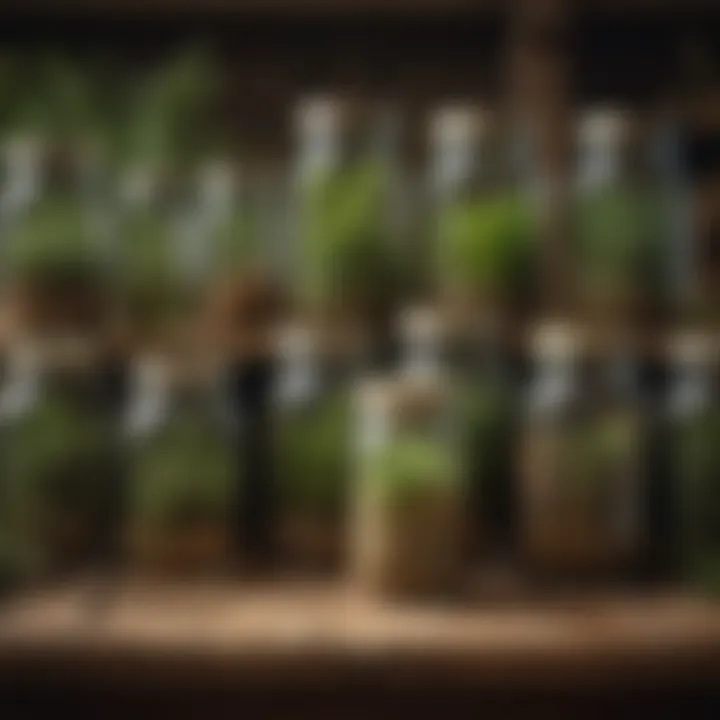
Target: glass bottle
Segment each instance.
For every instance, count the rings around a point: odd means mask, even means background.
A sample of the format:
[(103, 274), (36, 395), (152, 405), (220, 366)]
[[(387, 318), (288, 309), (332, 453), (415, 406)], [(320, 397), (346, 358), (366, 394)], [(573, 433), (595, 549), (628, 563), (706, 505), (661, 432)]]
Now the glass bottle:
[(675, 373), (675, 384), (671, 399), (670, 413), (675, 435), (675, 466), (678, 485), (676, 489), (679, 508), (680, 532), (679, 556), (681, 570), (686, 580), (693, 586), (715, 594), (720, 587), (718, 567), (718, 489), (720, 485), (720, 456), (718, 452), (718, 440), (720, 436), (720, 413), (718, 407), (718, 342), (712, 334), (695, 332), (676, 338), (671, 350)]
[(146, 358), (136, 361), (133, 371), (130, 400), (126, 416), (126, 434), (130, 455), (129, 500), (129, 540), (133, 559), (138, 567), (152, 572), (205, 574), (227, 567), (231, 542), (229, 520), (233, 505), (237, 470), (237, 452), (233, 445), (233, 417), (226, 405), (215, 368), (186, 359)]
[(638, 554), (640, 530), (640, 475), (642, 468), (642, 434), (634, 362), (622, 348), (594, 348), (573, 329), (552, 327), (538, 329), (535, 350), (537, 369), (530, 396), (522, 479), (523, 535), (526, 556), (536, 571), (569, 579), (618, 576), (631, 567)]
[(449, 385), (438, 364), (438, 346), (442, 331), (436, 314), (425, 310), (404, 313), (401, 323), (401, 335), (404, 339), (405, 359), (400, 373), (395, 377), (366, 381), (357, 390), (357, 479), (355, 488), (351, 547), (353, 579), (365, 590), (391, 596), (409, 596), (452, 592), (459, 586), (462, 532), (462, 507), (458, 453), (454, 443), (457, 437)]
[(335, 98), (320, 98), (299, 103), (296, 113), (298, 159), (295, 192), (300, 235), (298, 244), (299, 298), (302, 310), (322, 323), (336, 339), (339, 334), (352, 344), (358, 336), (386, 335), (391, 301), (400, 280), (394, 260), (393, 218), (396, 208), (393, 199), (394, 162), (393, 151), (394, 124), (392, 114), (374, 104)]
[(532, 247), (530, 206), (519, 178), (519, 149), (511, 132), (502, 131), (500, 115), (478, 107), (454, 106), (438, 109), (431, 118), (432, 184), (436, 216), (432, 258), (439, 296), (474, 329), (482, 322), (496, 330), (498, 325), (518, 317), (530, 296)]
[(472, 554), (507, 553), (513, 545), (514, 475), (512, 467), (517, 375), (513, 355), (514, 321), (529, 290), (529, 264), (531, 245), (529, 206), (519, 179), (519, 146), (516, 138), (500, 132), (499, 115), (477, 106), (451, 106), (438, 109), (431, 118), (432, 184), (437, 225), (433, 242), (440, 301), (453, 327), (451, 356), (463, 387), (461, 432), (467, 472), (466, 487), (469, 512), (469, 541)]
[(80, 564), (94, 562), (105, 548), (111, 529), (105, 523), (105, 502), (110, 491), (108, 479), (113, 467), (115, 434), (112, 417), (101, 404), (97, 376), (93, 371), (95, 359), (82, 344), (26, 342), (14, 344), (9, 360), (9, 371), (4, 383), (0, 405), (3, 419), (4, 487), (3, 519), (13, 539), (36, 564), (35, 569), (42, 574), (77, 569)]
[(669, 225), (669, 214), (653, 153), (654, 148), (649, 123), (626, 109), (611, 108), (587, 111), (581, 118), (578, 131), (579, 143), (577, 228), (579, 239), (580, 294), (582, 307), (591, 319), (608, 323), (646, 322), (655, 319), (665, 310), (669, 294), (667, 233)]

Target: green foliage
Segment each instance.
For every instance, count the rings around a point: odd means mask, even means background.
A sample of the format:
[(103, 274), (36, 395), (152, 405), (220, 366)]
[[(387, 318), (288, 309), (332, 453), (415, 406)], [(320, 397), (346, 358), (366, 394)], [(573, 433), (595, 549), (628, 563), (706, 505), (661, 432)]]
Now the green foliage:
[(195, 413), (180, 411), (173, 415), (169, 422), (139, 450), (135, 462), (131, 491), (134, 514), (140, 523), (162, 528), (184, 527), (207, 523), (223, 523), (229, 510), (230, 494), (235, 476), (235, 461), (232, 450), (209, 421), (205, 423)]
[(693, 581), (713, 592), (720, 591), (720, 412), (711, 411), (698, 417), (681, 429), (679, 436), (679, 455), (682, 486), (681, 506), (682, 510), (683, 552), (688, 574)]
[(56, 515), (79, 517), (91, 512), (101, 487), (109, 456), (109, 431), (103, 422), (60, 391), (49, 391), (31, 411), (7, 430), (5, 454), (5, 468), (6, 518), (14, 527), (27, 528), (27, 522), (43, 524), (45, 518)]
[(38, 558), (29, 545), (11, 537), (7, 532), (0, 532), (0, 597), (15, 590), (35, 574), (38, 564)]
[(258, 247), (260, 242), (259, 227), (259, 220), (257, 213), (248, 208), (241, 208), (237, 207), (233, 212), (230, 218), (220, 226), (210, 240), (214, 247), (215, 262), (220, 270), (224, 271), (234, 268), (241, 268), (249, 261), (254, 250)]
[(303, 292), (311, 304), (328, 305), (340, 300), (363, 305), (371, 298), (387, 295), (393, 281), (392, 272), (393, 263), (387, 219), (387, 175), (382, 165), (369, 161), (318, 179), (309, 190), (306, 200), (306, 218), (304, 250), (304, 275)]
[(300, 416), (286, 418), (280, 430), (278, 459), (280, 466), (281, 492), (289, 509), (298, 509), (321, 515), (340, 513), (344, 507), (348, 486), (350, 439), (350, 405), (346, 393), (340, 392), (330, 397)]
[(662, 237), (664, 232), (662, 213), (657, 193), (640, 187), (607, 187), (587, 197), (581, 202), (578, 220), (581, 258), (584, 280), (595, 286), (612, 291), (638, 287), (654, 292), (658, 290), (663, 279), (662, 257), (663, 253)]
[(89, 270), (94, 261), (88, 230), (81, 205), (69, 198), (52, 196), (44, 199), (31, 208), (29, 212), (8, 230), (5, 238), (6, 248), (6, 261), (9, 268), (23, 275), (44, 276), (62, 272), (69, 268), (84, 268)]
[(400, 503), (411, 502), (416, 499), (445, 495), (456, 490), (458, 479), (458, 470), (457, 459), (452, 451), (440, 441), (408, 434), (393, 442), (380, 456), (373, 468), (372, 477), (379, 484), (383, 496), (391, 503)]
[(194, 160), (206, 149), (204, 145), (211, 133), (204, 132), (217, 91), (217, 73), (208, 56), (199, 50), (184, 53), (157, 68), (140, 86), (132, 103), (127, 132), (127, 152), (132, 157), (161, 165), (181, 166)]
[(580, 421), (567, 430), (567, 443), (566, 447), (568, 480), (574, 496), (581, 499), (588, 507), (604, 512), (616, 488), (615, 481), (620, 473), (635, 473), (637, 465), (633, 460), (639, 447), (638, 426), (634, 417), (629, 413), (605, 415), (591, 420)]
[(513, 411), (508, 389), (500, 382), (490, 380), (466, 389), (462, 396), (460, 409), (463, 456), (467, 459), (467, 484), (472, 500), (478, 503), (480, 512), (493, 512), (503, 494), (498, 486), (512, 481), (511, 465), (514, 457), (512, 449), (513, 437)]
[(477, 200), (463, 200), (447, 207), (441, 213), (438, 225), (438, 251), (440, 272), (447, 279), (475, 291), (497, 293), (507, 296), (513, 296), (526, 289), (529, 281), (532, 258), (531, 235), (531, 219), (528, 205), (518, 196), (511, 195)]

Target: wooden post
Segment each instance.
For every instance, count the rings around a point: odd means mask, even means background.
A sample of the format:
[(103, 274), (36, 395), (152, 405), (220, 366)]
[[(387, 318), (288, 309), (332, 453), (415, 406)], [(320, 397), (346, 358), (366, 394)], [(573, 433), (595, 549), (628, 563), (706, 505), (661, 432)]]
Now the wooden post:
[(531, 155), (534, 189), (537, 193), (541, 217), (540, 238), (542, 245), (539, 289), (542, 310), (550, 314), (565, 314), (571, 306), (572, 280), (569, 211), (573, 147), (569, 44), (570, 15), (568, 0), (518, 0), (511, 18), (509, 73), (510, 108), (519, 129), (526, 134)]

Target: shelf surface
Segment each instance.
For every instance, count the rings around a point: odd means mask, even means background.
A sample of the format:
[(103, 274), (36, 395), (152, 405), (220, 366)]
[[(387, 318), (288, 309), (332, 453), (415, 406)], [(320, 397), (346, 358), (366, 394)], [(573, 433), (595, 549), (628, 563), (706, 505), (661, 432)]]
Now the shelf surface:
[(101, 588), (104, 605), (97, 605), (97, 585), (77, 583), (17, 597), (0, 610), (0, 683), (30, 681), (119, 683), (124, 687), (167, 681), (204, 685), (283, 683), (319, 686), (382, 681), (397, 686), (429, 680), (435, 685), (509, 687), (587, 686), (616, 688), (623, 683), (677, 685), (720, 682), (720, 607), (707, 600), (673, 592), (596, 593), (509, 602), (469, 602), (453, 605), (390, 605), (367, 599), (344, 586), (327, 583), (279, 582), (266, 585), (138, 583)]

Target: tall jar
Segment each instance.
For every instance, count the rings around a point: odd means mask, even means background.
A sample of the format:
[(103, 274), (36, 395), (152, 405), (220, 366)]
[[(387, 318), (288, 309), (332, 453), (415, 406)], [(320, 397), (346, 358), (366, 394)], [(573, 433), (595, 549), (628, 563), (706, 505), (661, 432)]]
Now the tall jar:
[(395, 207), (393, 200), (395, 163), (394, 150), (394, 118), (391, 111), (374, 103), (340, 98), (315, 98), (298, 103), (295, 118), (298, 158), (295, 191), (299, 233), (297, 248), (300, 305), (305, 314), (324, 327), (332, 342), (354, 345), (358, 338), (369, 337), (382, 344), (386, 338), (392, 302), (401, 279), (397, 273), (393, 232)]
[(338, 368), (320, 341), (320, 333), (317, 327), (304, 324), (291, 324), (279, 330), (279, 366), (276, 401), (278, 415), (276, 454), (278, 463), (280, 499), (280, 536), (283, 553), (292, 564), (315, 570), (329, 570), (338, 568), (344, 555), (351, 461), (350, 451), (351, 433), (351, 379), (346, 368)]
[(608, 324), (647, 323), (655, 321), (666, 311), (670, 295), (669, 268), (669, 211), (653, 153), (654, 147), (651, 122), (625, 108), (606, 108), (584, 112), (579, 121), (578, 128), (577, 214), (576, 221), (578, 235), (580, 308), (588, 320)]
[(717, 450), (720, 436), (720, 411), (718, 403), (718, 372), (720, 352), (717, 337), (701, 331), (676, 337), (671, 348), (675, 379), (670, 408), (675, 437), (676, 496), (680, 510), (679, 560), (682, 573), (690, 585), (715, 594), (720, 588), (720, 565), (718, 551), (718, 494), (720, 486), (720, 455)]
[(358, 387), (357, 474), (354, 498), (351, 550), (352, 579), (365, 591), (383, 596), (408, 597), (443, 594), (457, 590), (460, 579), (463, 525), (461, 481), (455, 444), (457, 436), (449, 384), (438, 366), (437, 353), (441, 330), (437, 315), (431, 311), (421, 310), (405, 313), (401, 323), (401, 335), (404, 339), (405, 357), (403, 369), (397, 377), (367, 381)]
[(130, 400), (126, 415), (126, 434), (130, 459), (128, 498), (129, 519), (127, 540), (131, 558), (136, 569), (157, 573), (205, 575), (226, 568), (230, 559), (231, 538), (230, 523), (237, 477), (237, 453), (233, 443), (233, 419), (218, 381), (220, 376), (215, 368), (196, 357), (197, 362), (176, 358), (146, 357), (137, 360), (133, 369)]
[(7, 373), (0, 398), (0, 415), (2, 419), (3, 466), (3, 523), (18, 551), (34, 565), (34, 570), (40, 574), (66, 571), (97, 562), (101, 552), (108, 561), (106, 550), (115, 549), (116, 536), (110, 537), (118, 527), (108, 521), (107, 505), (118, 500), (114, 475), (116, 429), (113, 414), (103, 402), (96, 372), (97, 359), (86, 344), (68, 341), (14, 343), (10, 353)]
[(435, 213), (435, 230), (431, 256), (437, 289), (441, 299), (463, 325), (463, 319), (469, 322), (473, 333), (481, 322), (496, 332), (522, 315), (532, 294), (532, 224), (530, 204), (520, 184), (519, 147), (516, 136), (502, 130), (500, 114), (472, 106), (451, 106), (438, 109), (430, 119), (431, 183)]
[(641, 425), (631, 356), (624, 353), (588, 347), (576, 330), (568, 327), (546, 326), (537, 331), (534, 350), (536, 376), (530, 392), (522, 472), (522, 524), (524, 553), (531, 566), (541, 574), (578, 579), (611, 574), (621, 575), (630, 568), (638, 553), (640, 528)]

